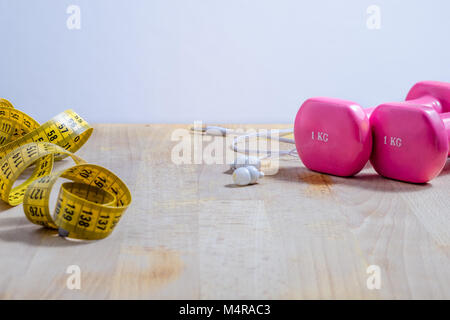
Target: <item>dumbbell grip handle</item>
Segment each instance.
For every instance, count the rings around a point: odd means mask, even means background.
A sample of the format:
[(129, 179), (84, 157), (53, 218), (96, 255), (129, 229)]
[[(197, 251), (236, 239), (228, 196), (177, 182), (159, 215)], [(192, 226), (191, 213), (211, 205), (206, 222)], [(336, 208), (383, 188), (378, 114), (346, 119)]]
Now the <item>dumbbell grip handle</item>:
[[(423, 105), (428, 106), (434, 108), (436, 112), (440, 113), (444, 112), (441, 103), (435, 97), (431, 96), (423, 96), (421, 97), (416, 99), (408, 100), (401, 102), (400, 103), (408, 105)], [(373, 107), (369, 108), (365, 108), (364, 111), (366, 114), (369, 119), (372, 113), (376, 108), (377, 107)]]
[(443, 108), (441, 102), (433, 96), (427, 95), (429, 96), (423, 96), (419, 98), (410, 100), (406, 100), (405, 103), (409, 105), (421, 105), (428, 106), (433, 108), (437, 111), (435, 112), (441, 113), (443, 112)]
[(365, 108), (364, 111), (366, 114), (369, 119), (372, 113), (376, 108), (377, 107), (372, 107), (368, 108)]

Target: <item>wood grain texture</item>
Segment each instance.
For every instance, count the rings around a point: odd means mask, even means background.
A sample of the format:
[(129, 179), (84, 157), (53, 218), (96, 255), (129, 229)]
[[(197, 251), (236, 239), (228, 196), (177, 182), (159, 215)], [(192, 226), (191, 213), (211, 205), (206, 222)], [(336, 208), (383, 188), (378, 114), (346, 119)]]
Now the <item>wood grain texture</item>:
[[(133, 195), (133, 202), (111, 237), (93, 242), (73, 241), (56, 236), (54, 232), (32, 225), (24, 216), (22, 206), (13, 208), (0, 204), (0, 298), (75, 299), (87, 298), (188, 299), (359, 299), (424, 299), (450, 298), (450, 160), (440, 176), (427, 185), (415, 185), (385, 179), (377, 175), (369, 165), (354, 178), (342, 178), (310, 172), (296, 159), (281, 160), (278, 174), (265, 177), (258, 185), (233, 189), (227, 165), (185, 164), (176, 166), (171, 160), (171, 149), (177, 143), (170, 140), (173, 131), (187, 125), (96, 125), (93, 136), (78, 154), (88, 161), (111, 169), (127, 183)], [(381, 290), (368, 290), (366, 268), (373, 264), (381, 267)], [(78, 265), (81, 269), (81, 290), (69, 290), (66, 286), (68, 265)], [(57, 165), (70, 165), (69, 159)], [(265, 125), (270, 128), (287, 126)]]

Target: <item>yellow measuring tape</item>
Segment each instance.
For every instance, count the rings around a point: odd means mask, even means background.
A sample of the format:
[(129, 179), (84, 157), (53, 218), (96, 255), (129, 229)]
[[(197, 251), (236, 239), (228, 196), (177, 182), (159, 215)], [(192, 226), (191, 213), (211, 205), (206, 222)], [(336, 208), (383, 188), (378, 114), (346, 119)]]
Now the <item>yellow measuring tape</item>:
[[(105, 238), (110, 234), (131, 202), (131, 194), (125, 183), (112, 172), (100, 166), (88, 163), (74, 154), (89, 138), (93, 130), (88, 123), (72, 110), (66, 110), (41, 126), (33, 119), (24, 113), (14, 108), (9, 101), (0, 98), (0, 198), (11, 206), (22, 203), (26, 217), (33, 223), (49, 228), (58, 229), (61, 235), (79, 239), (91, 240)], [(49, 204), (50, 192), (56, 180), (61, 177), (74, 181), (62, 184), (58, 197), (54, 214), (50, 215)], [(52, 172), (54, 160), (71, 157), (76, 165), (58, 172)], [(26, 168), (34, 165), (34, 171), (28, 179), (17, 187), (13, 185)]]

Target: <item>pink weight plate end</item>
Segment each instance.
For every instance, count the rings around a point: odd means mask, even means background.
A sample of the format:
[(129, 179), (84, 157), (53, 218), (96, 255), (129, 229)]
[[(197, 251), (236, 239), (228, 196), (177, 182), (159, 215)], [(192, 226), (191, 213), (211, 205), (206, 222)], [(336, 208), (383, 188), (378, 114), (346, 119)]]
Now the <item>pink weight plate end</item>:
[(393, 179), (415, 183), (426, 183), (438, 175), (446, 163), (449, 145), (447, 134), (444, 125), (436, 111), (431, 107), (415, 105), (407, 106), (400, 103), (389, 103), (378, 106), (372, 114), (370, 120), (373, 133), (373, 150), (371, 158), (371, 162), (376, 171), (381, 175)]
[(309, 99), (303, 103), (298, 112), (295, 120), (294, 133), (297, 150), (304, 165), (311, 170), (339, 176), (351, 176), (359, 172), (369, 160), (372, 146), (372, 137), (368, 118), (365, 111), (357, 103), (338, 99), (317, 97)]

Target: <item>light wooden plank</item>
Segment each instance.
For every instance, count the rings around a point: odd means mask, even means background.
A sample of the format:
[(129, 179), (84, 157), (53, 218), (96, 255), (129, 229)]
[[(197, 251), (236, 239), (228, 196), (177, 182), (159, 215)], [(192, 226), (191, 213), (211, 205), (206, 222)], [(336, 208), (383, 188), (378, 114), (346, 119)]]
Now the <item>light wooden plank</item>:
[[(282, 160), (277, 175), (266, 176), (258, 185), (233, 189), (227, 164), (174, 164), (171, 160), (171, 151), (176, 142), (170, 140), (174, 129), (188, 129), (187, 125), (106, 125), (96, 125), (93, 136), (78, 154), (90, 162), (107, 167), (120, 176), (131, 188), (133, 203), (112, 235), (106, 239), (94, 242), (83, 242), (64, 239), (27, 221), (20, 206), (12, 208), (0, 203), (0, 298), (14, 299), (21, 298), (79, 299), (84, 298), (189, 299), (309, 299), (450, 298), (450, 161), (439, 177), (425, 185), (414, 185), (380, 178), (369, 165), (355, 178), (342, 178), (311, 172), (295, 159)], [(69, 265), (79, 265), (82, 273), (82, 290), (69, 290), (66, 285), (67, 277), (66, 270)], [(366, 285), (368, 266), (374, 264), (381, 267), (381, 290), (369, 290)], [(268, 125), (249, 125), (242, 128), (279, 128), (288, 126)], [(57, 165), (70, 165), (68, 159)]]

